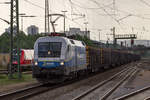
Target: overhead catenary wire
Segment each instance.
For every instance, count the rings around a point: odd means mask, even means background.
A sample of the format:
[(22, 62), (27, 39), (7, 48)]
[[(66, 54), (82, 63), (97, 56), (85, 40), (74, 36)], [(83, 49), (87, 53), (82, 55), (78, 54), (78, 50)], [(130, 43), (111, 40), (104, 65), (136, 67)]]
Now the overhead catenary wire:
[[(109, 8), (109, 9), (112, 9), (112, 7), (109, 6), (111, 4), (108, 5), (105, 5), (103, 4), (103, 7), (98, 7), (98, 8), (87, 8), (83, 6), (80, 6), (80, 5), (76, 4), (74, 2), (72, 2), (72, 0), (69, 0), (75, 6), (77, 6), (79, 7), (87, 10), (87, 9), (91, 9), (92, 10), (92, 9), (95, 10), (95, 9), (102, 9), (105, 10), (106, 13), (105, 7)], [(134, 16), (134, 17), (142, 18), (142, 19), (147, 19), (147, 20), (150, 20), (150, 18), (147, 18), (140, 15), (137, 15), (137, 14), (132, 14), (133, 13), (127, 12), (128, 11), (118, 10), (119, 12), (125, 13), (129, 15), (130, 14), (130, 16)], [(28, 0), (23, 0), (30, 4), (34, 6), (38, 7), (44, 10), (44, 7), (42, 7)], [(107, 15), (109, 15), (110, 17), (112, 17), (112, 15), (107, 13)], [(118, 20), (113, 18), (118, 23), (119, 21)], [(99, 13), (99, 15), (104, 15)], [(96, 4), (97, 2), (95, 2), (95, 0), (94, 1)], [(140, 1), (143, 1), (143, 0)], [(93, 0), (92, 0), (93, 1)], [(111, 3), (112, 4), (112, 3)], [(75, 9), (75, 8), (74, 8)], [(77, 9), (76, 9), (77, 10)], [(78, 12), (78, 11), (77, 11)], [(120, 24), (120, 23), (119, 24)]]
[[(98, 10), (103, 8), (103, 9), (107, 8), (109, 9), (113, 9), (113, 8), (109, 6), (113, 3), (106, 5), (102, 4), (103, 6), (104, 7), (99, 7), (95, 8), (97, 7), (93, 8), (85, 7), (73, 2), (72, 3), (72, 4), (80, 8), (90, 10)], [(143, 15), (136, 14), (122, 10), (118, 9), (115, 9), (118, 11), (122, 13), (127, 14), (126, 16), (130, 15), (131, 16), (143, 19), (148, 20), (150, 20), (150, 18), (146, 17), (141, 16)], [(100, 14), (98, 15), (107, 16), (104, 14)], [(148, 3), (146, 4), (150, 6), (150, 4), (149, 5)], [(140, 0), (143, 1), (145, 0)], [(122, 18), (124, 18), (123, 16)], [(110, 15), (111, 15), (111, 14), (110, 13)], [(120, 19), (121, 19), (121, 18), (120, 17)]]
[[(83, 9), (91, 9), (92, 10), (92, 9), (95, 10), (95, 9), (103, 9), (105, 12), (107, 12), (107, 15), (108, 15), (111, 17), (118, 23), (120, 24), (118, 20), (112, 17), (111, 14), (110, 14), (104, 9), (106, 7), (110, 9), (113, 9), (109, 6), (110, 4), (109, 5), (103, 5), (103, 7), (98, 7), (98, 8), (87, 8), (87, 7), (84, 7), (74, 3), (71, 0), (69, 0), (73, 5), (80, 7), (80, 8), (83, 8)], [(126, 13), (126, 14), (130, 14), (131, 16), (134, 16), (139, 18), (142, 18), (142, 19), (147, 19), (147, 20), (150, 20), (150, 18), (147, 18), (140, 15), (133, 14), (126, 11), (123, 11), (123, 10), (118, 10), (119, 12)], [(38, 7), (44, 10), (46, 8), (42, 7), (28, 0), (24, 0), (26, 2), (34, 6)], [(94, 1), (97, 4), (98, 2), (96, 2), (95, 0), (91, 0)], [(143, 0), (140, 0), (140, 1), (143, 1)], [(99, 14), (99, 15), (102, 15), (102, 14)], [(77, 12), (79, 12), (77, 11)], [(75, 9), (75, 8), (74, 8)], [(76, 9), (77, 10), (77, 9)]]
[(99, 8), (100, 9), (102, 10), (109, 16), (119, 24), (120, 24), (117, 19), (112, 16), (104, 7), (100, 6), (100, 4), (95, 0), (89, 0), (96, 4)]
[[(131, 16), (136, 17), (147, 20), (150, 20), (150, 18), (146, 17), (141, 16), (143, 15), (136, 14), (126, 11), (120, 9), (116, 9), (117, 11)], [(112, 7), (103, 5), (104, 6), (110, 9), (114, 9)]]
[[(85, 17), (88, 17), (88, 14), (87, 14), (88, 12), (88, 10), (93, 10), (91, 11), (95, 10), (97, 11), (101, 10), (105, 12), (104, 14), (99, 12), (96, 14), (103, 16), (108, 16), (116, 22), (117, 22), (117, 23), (121, 28), (123, 30), (122, 26), (124, 26), (125, 25), (123, 21), (124, 19), (132, 17), (136, 17), (144, 20), (150, 20), (150, 18), (147, 17), (149, 16), (145, 16), (141, 14), (137, 14), (129, 11), (125, 11), (118, 8), (114, 9), (116, 10), (124, 15), (125, 16), (115, 17), (114, 17), (112, 13), (108, 12), (113, 9), (112, 4), (112, 2), (106, 4), (100, 3), (97, 1), (99, 0), (88, 0), (91, 1), (98, 6), (93, 7), (95, 6), (92, 7), (92, 6), (81, 5), (83, 4), (77, 1), (79, 0), (68, 0), (71, 1), (73, 8), (74, 11), (72, 12), (77, 14), (81, 13), (79, 14), (83, 13), (81, 12), (82, 10), (78, 8), (81, 8), (86, 10), (86, 13), (85, 13), (87, 16)], [(42, 7), (34, 2), (33, 2), (30, 0), (23, 0), (30, 4), (37, 7), (43, 9), (44, 11), (44, 7)], [(81, 25), (83, 28), (83, 25), (82, 25), (76, 21), (71, 20), (71, 18), (69, 19), (67, 19), (78, 25), (80, 24), (80, 27)], [(150, 6), (148, 3), (149, 2), (146, 2), (148, 7), (149, 6)], [(139, 0), (144, 3), (145, 1), (143, 0)], [(95, 3), (99, 3), (97, 4)]]
[(140, 1), (149, 7), (150, 7), (150, 4), (143, 0), (140, 0)]
[[(100, 2), (98, 2), (95, 0), (89, 0), (98, 6), (96, 9), (96, 7), (94, 8), (88, 8), (81, 6), (80, 5), (75, 3), (70, 0), (69, 0), (71, 3), (73, 5), (83, 9), (90, 10), (101, 10), (105, 12), (107, 16), (108, 16), (116, 22), (117, 22), (117, 23), (124, 32), (125, 32), (125, 31), (122, 26), (119, 20), (117, 19), (113, 16), (112, 15), (114, 14), (111, 14), (104, 8), (108, 7), (113, 4), (114, 3), (112, 3), (108, 5), (104, 5), (104, 3), (101, 7), (99, 3)], [(98, 12), (97, 13), (99, 15), (103, 15)], [(74, 1), (76, 0), (72, 0)]]
[[(75, 23), (78, 25), (83, 28), (85, 26), (82, 25), (77, 22), (75, 20), (81, 19), (84, 18), (84, 22), (86, 18), (87, 12), (85, 10), (86, 14), (85, 13), (81, 13), (81, 10), (80, 9), (78, 9), (79, 7), (78, 8), (73, 4), (72, 0), (69, 0), (69, 3), (71, 7), (71, 17), (69, 20), (73, 21)], [(73, 16), (76, 16), (75, 18)], [(77, 17), (78, 16), (78, 17)]]
[(113, 16), (104, 8), (101, 6), (100, 5), (96, 0), (89, 0), (95, 3), (96, 5), (97, 3), (97, 6), (101, 8), (109, 17), (110, 15), (110, 19), (111, 17), (116, 23), (117, 21), (117, 23), (124, 32), (125, 32), (125, 31), (122, 26), (120, 22)]
[(45, 8), (38, 5), (28, 0), (23, 0), (26, 2), (32, 5), (42, 9), (45, 10)]
[[(80, 8), (86, 9), (87, 10), (88, 9), (89, 10), (90, 9), (90, 10), (95, 10), (95, 9), (98, 9), (98, 10), (100, 9), (103, 10), (106, 13), (106, 15), (110, 16), (112, 19), (115, 20), (119, 25), (121, 27), (121, 29), (123, 29), (120, 23), (119, 20), (117, 20), (115, 17), (112, 16), (112, 14), (109, 14), (109, 12), (105, 9), (106, 6), (109, 6), (110, 4), (109, 5), (105, 5), (104, 7), (100, 6), (99, 3), (96, 1), (95, 0), (90, 0), (95, 3), (96, 5), (98, 5), (98, 8), (86, 8), (86, 7), (81, 6), (79, 4), (76, 4), (71, 1), (71, 0), (69, 0), (71, 4), (76, 6)], [(100, 13), (97, 13), (98, 15), (100, 15)], [(112, 4), (112, 3), (111, 3)]]
[(72, 2), (72, 0), (69, 0), (69, 2), (73, 5), (83, 9), (92, 9), (90, 10), (97, 9), (101, 9), (99, 8), (91, 8), (82, 6), (76, 3)]
[[(32, 5), (42, 9), (43, 10), (45, 10), (45, 8), (40, 6), (39, 5), (32, 2), (28, 0), (23, 0), (26, 2)], [(78, 23), (79, 22), (74, 21), (68, 17), (66, 17), (67, 19), (80, 26), (82, 27), (84, 26)], [(50, 11), (52, 14), (52, 10), (50, 6)], [(38, 16), (41, 17), (43, 16)]]
[(83, 28), (84, 28), (84, 26), (75, 21), (68, 17), (66, 17), (67, 19), (78, 25)]
[[(74, 4), (71, 0), (69, 0), (69, 1), (71, 5), (71, 15), (82, 16), (86, 14), (83, 14), (80, 12), (81, 11), (77, 9)], [(74, 11), (75, 11), (75, 12), (74, 13)], [(76, 12), (77, 12), (77, 13), (76, 14)]]

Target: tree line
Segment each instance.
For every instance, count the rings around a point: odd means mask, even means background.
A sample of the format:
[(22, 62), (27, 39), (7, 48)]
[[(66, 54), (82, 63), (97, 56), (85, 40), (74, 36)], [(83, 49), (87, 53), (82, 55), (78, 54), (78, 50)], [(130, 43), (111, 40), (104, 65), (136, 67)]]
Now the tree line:
[[(40, 34), (32, 35), (27, 35), (23, 32), (21, 32), (17, 35), (13, 36), (13, 48), (16, 49), (18, 45), (17, 40), (18, 38), (19, 40), (19, 44), (21, 49), (32, 49), (34, 48), (34, 44), (35, 42), (38, 38), (44, 36)], [(10, 34), (5, 32), (6, 33), (3, 33), (0, 37), (0, 53), (9, 53), (10, 51)], [(93, 44), (90, 39), (86, 38), (88, 37), (84, 37), (77, 35), (71, 37), (73, 37), (73, 39), (84, 41), (86, 44), (87, 45), (93, 46)]]
[[(43, 36), (41, 34), (31, 35), (27, 35), (23, 32), (20, 32), (18, 35), (14, 36), (13, 37), (13, 48), (16, 49), (18, 45), (17, 40), (18, 38), (19, 40), (19, 44), (21, 49), (33, 49), (35, 41), (40, 37)], [(0, 37), (0, 53), (9, 53), (10, 51), (10, 34), (8, 33), (3, 33)]]

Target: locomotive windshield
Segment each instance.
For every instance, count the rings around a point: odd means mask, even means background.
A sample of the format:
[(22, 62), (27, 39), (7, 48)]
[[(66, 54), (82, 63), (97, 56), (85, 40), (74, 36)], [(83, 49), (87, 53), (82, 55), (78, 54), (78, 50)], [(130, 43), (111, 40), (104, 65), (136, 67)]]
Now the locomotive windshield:
[(61, 53), (61, 47), (62, 43), (60, 42), (42, 42), (38, 44), (38, 56), (41, 57), (60, 57)]

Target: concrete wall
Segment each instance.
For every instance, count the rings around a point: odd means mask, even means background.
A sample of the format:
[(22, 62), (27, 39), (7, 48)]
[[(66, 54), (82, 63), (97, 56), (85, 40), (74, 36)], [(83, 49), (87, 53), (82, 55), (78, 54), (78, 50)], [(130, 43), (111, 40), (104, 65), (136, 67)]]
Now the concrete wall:
[(8, 64), (9, 64), (10, 55), (8, 54), (1, 54), (0, 52), (0, 69), (6, 69)]

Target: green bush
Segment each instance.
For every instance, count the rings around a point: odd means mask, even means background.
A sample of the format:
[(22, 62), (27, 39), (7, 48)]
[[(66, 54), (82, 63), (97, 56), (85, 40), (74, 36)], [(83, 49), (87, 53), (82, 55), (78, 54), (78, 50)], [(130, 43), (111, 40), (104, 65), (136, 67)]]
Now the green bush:
[[(35, 35), (26, 35), (22, 32), (21, 31), (17, 37), (17, 35), (13, 37), (13, 42), (14, 40), (13, 44), (14, 42), (14, 47), (12, 48), (17, 48), (18, 44), (17, 41), (19, 38), (19, 42), (20, 48), (27, 49), (33, 49), (34, 43), (38, 38), (42, 36), (42, 35), (39, 34)], [(0, 37), (0, 53), (9, 53), (10, 49), (10, 34), (7, 33), (3, 33)]]

